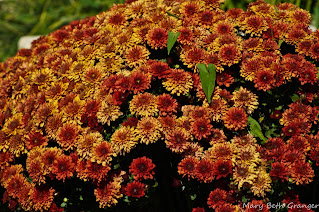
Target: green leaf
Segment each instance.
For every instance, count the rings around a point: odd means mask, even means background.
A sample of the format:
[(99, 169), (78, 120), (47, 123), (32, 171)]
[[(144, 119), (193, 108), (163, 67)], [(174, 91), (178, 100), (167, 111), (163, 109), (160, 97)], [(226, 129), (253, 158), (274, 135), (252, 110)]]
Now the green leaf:
[(167, 11), (165, 12), (170, 16), (174, 17), (178, 19), (180, 19), (180, 17), (178, 17), (178, 16), (171, 13)]
[(278, 42), (278, 44), (279, 48), (280, 48), (284, 40), (280, 39)]
[(293, 94), (295, 95), (291, 96), (292, 101), (295, 102), (299, 99), (299, 96), (297, 94)]
[(191, 200), (195, 200), (197, 196), (195, 193), (194, 195), (190, 195)]
[(247, 203), (248, 201), (246, 197), (244, 196), (242, 196), (242, 201), (243, 203)]
[(178, 31), (177, 33), (171, 32), (169, 30), (168, 35), (167, 45), (168, 55), (169, 55), (172, 48), (177, 40), (177, 39), (180, 34)]
[(263, 135), (262, 130), (260, 124), (254, 119), (250, 116), (248, 118), (248, 124), (250, 128), (250, 133), (256, 137), (259, 137), (263, 142), (263, 143), (268, 139)]
[(209, 64), (208, 67), (204, 64), (200, 64), (202, 63), (198, 64), (197, 63), (198, 70), (199, 68), (201, 82), (203, 89), (208, 101), (208, 103), (211, 103), (211, 97), (215, 87), (216, 76), (216, 72), (215, 65), (213, 64)]

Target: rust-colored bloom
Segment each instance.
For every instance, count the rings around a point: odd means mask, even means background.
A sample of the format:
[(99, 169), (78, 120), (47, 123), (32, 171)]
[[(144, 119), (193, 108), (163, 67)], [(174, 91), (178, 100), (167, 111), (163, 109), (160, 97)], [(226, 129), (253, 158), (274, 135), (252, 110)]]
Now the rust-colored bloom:
[(138, 139), (137, 135), (137, 131), (131, 127), (125, 126), (123, 127), (121, 127), (115, 131), (111, 137), (111, 141), (113, 149), (116, 154), (124, 155), (126, 153), (130, 152), (131, 149), (134, 148), (137, 143)]
[(164, 116), (172, 113), (176, 113), (177, 112), (176, 110), (178, 105), (176, 100), (172, 98), (172, 96), (168, 94), (163, 94), (158, 96), (157, 97), (157, 106), (159, 110), (160, 115)]
[(134, 175), (133, 176), (135, 180), (148, 179), (153, 179), (153, 175), (155, 174), (154, 170), (155, 166), (156, 165), (152, 163), (152, 160), (144, 156), (143, 157), (137, 158), (132, 161), (130, 166), (129, 167), (129, 172)]
[(91, 161), (96, 162), (99, 164), (101, 164), (104, 166), (112, 160), (112, 156), (114, 156), (114, 154), (111, 143), (110, 143), (106, 141), (101, 141), (103, 142), (95, 142), (93, 145), (90, 156), (91, 156)]
[(71, 157), (70, 156), (62, 155), (58, 157), (57, 157), (55, 161), (53, 163), (52, 169), (52, 173), (56, 175), (56, 178), (60, 180), (62, 179), (63, 181), (64, 182), (66, 178), (69, 178), (73, 176), (75, 165), (72, 161)]
[(214, 170), (212, 161), (208, 159), (204, 158), (203, 157), (197, 164), (195, 172), (195, 176), (199, 181), (207, 183), (211, 182), (215, 178), (214, 174)]
[(131, 100), (129, 108), (132, 114), (134, 114), (142, 116), (152, 116), (158, 113), (158, 110), (156, 102), (156, 96), (150, 93), (146, 93), (145, 91), (145, 93), (134, 95), (132, 100)]
[(44, 210), (48, 210), (53, 202), (55, 189), (51, 188), (47, 187), (49, 186), (44, 185), (42, 186), (36, 186), (31, 189), (29, 194), (30, 196), (30, 201), (32, 202), (32, 206), (34, 210), (38, 211), (38, 210), (42, 211)]
[(193, 85), (192, 76), (187, 72), (183, 70), (179, 69), (173, 69), (167, 77), (162, 83), (165, 88), (173, 94), (177, 94), (179, 96), (188, 94), (193, 87)]
[(195, 176), (197, 165), (199, 163), (199, 159), (195, 157), (191, 156), (184, 158), (178, 165), (178, 173), (184, 177), (187, 176), (189, 180), (191, 178), (192, 178), (196, 177)]
[(217, 180), (228, 175), (232, 173), (232, 162), (229, 160), (217, 159), (219, 160), (215, 161), (213, 165), (214, 173), (216, 176), (216, 178)]
[(244, 109), (242, 108), (235, 107), (231, 107), (226, 113), (223, 117), (224, 124), (228, 129), (235, 130), (235, 131), (243, 129), (247, 126), (248, 118), (248, 117)]
[(194, 135), (196, 139), (201, 140), (202, 138), (206, 138), (211, 134), (211, 130), (213, 126), (211, 125), (209, 120), (207, 119), (205, 119), (201, 118), (203, 119), (198, 119), (193, 122), (191, 127), (191, 131), (193, 135)]
[(57, 141), (61, 147), (65, 148), (66, 150), (71, 149), (73, 149), (76, 145), (76, 140), (78, 137), (81, 129), (77, 124), (73, 123), (67, 123), (60, 127), (57, 133), (58, 134)]
[(241, 53), (239, 49), (236, 45), (237, 44), (226, 44), (220, 48), (218, 55), (220, 60), (221, 60), (221, 64), (225, 65), (230, 66), (234, 64), (238, 63), (241, 56)]
[(187, 143), (190, 139), (190, 134), (183, 128), (182, 128), (177, 127), (171, 130), (170, 131), (170, 132), (165, 135), (166, 141), (165, 139), (166, 146), (172, 150), (174, 152), (180, 153), (187, 149), (188, 148)]
[(161, 124), (156, 118), (152, 117), (144, 117), (137, 123), (138, 139), (139, 139), (141, 143), (150, 144), (148, 143), (153, 143), (160, 139), (162, 137), (161, 134), (162, 127), (161, 129)]
[(145, 185), (142, 183), (138, 181), (134, 181), (129, 183), (128, 183), (125, 189), (127, 197), (128, 196), (137, 197), (139, 198), (145, 195)]
[(226, 191), (218, 188), (214, 189), (216, 190), (211, 191), (208, 198), (207, 203), (210, 208), (214, 208), (214, 209), (218, 207), (218, 206), (226, 203), (226, 199), (227, 193)]
[(290, 167), (291, 178), (294, 180), (292, 181), (298, 185), (307, 184), (308, 184), (313, 181), (314, 173), (314, 171), (309, 163), (304, 161), (295, 161)]
[(166, 29), (162, 28), (154, 28), (149, 30), (147, 35), (146, 36), (147, 43), (153, 48), (156, 49), (161, 49), (167, 46), (168, 31)]
[(258, 104), (259, 104), (257, 100), (259, 98), (255, 94), (245, 88), (241, 87), (240, 87), (238, 91), (234, 91), (233, 94), (232, 100), (234, 101), (234, 106), (237, 107), (245, 109), (245, 111), (249, 114), (253, 113), (254, 110), (258, 108)]
[(290, 176), (288, 168), (285, 164), (286, 163), (279, 162), (275, 162), (271, 164), (272, 168), (270, 172), (270, 176), (275, 180), (280, 179), (282, 182), (290, 180), (287, 178)]
[(127, 63), (129, 67), (134, 67), (139, 65), (145, 63), (146, 59), (147, 60), (150, 53), (147, 49), (147, 48), (143, 46), (138, 45), (128, 49), (125, 56), (126, 58), (125, 62)]

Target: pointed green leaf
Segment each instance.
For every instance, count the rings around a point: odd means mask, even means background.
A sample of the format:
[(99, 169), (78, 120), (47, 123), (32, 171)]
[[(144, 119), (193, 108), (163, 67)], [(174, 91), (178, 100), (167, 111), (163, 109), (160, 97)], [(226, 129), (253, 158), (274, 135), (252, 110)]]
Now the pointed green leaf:
[(280, 48), (283, 42), (283, 40), (281, 38), (278, 42), (278, 45)]
[(177, 33), (171, 32), (169, 30), (168, 35), (167, 45), (168, 55), (169, 55), (172, 48), (177, 40), (177, 39), (180, 34), (178, 31)]
[(170, 16), (174, 17), (178, 19), (180, 19), (180, 17), (178, 17), (178, 16), (171, 13), (167, 11), (165, 12)]
[(260, 124), (254, 119), (250, 116), (248, 118), (248, 126), (249, 124), (251, 134), (255, 136), (255, 137), (259, 137), (264, 143), (267, 140), (263, 134), (262, 131)]
[(203, 89), (209, 103), (211, 102), (211, 97), (214, 90), (216, 77), (216, 72), (214, 64), (209, 64), (207, 70), (207, 66), (204, 64), (197, 64), (198, 70), (199, 68), (201, 82), (202, 86)]

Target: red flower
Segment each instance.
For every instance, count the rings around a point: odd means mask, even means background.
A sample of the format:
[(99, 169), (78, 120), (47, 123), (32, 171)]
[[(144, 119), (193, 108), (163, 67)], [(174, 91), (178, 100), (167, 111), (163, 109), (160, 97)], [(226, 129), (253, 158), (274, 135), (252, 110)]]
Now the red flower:
[(210, 192), (207, 203), (210, 208), (214, 208), (214, 209), (218, 207), (220, 205), (225, 204), (227, 193), (225, 190), (222, 190), (218, 188), (216, 189), (215, 190)]
[(198, 208), (194, 208), (193, 207), (192, 212), (205, 212), (205, 209), (201, 207), (196, 207)]
[(213, 165), (214, 173), (216, 176), (216, 178), (217, 180), (222, 177), (226, 177), (228, 175), (232, 173), (232, 162), (229, 160), (218, 159)]
[(201, 140), (203, 138), (207, 138), (211, 133), (212, 125), (211, 125), (209, 120), (201, 118), (194, 121), (191, 128), (192, 133), (195, 137), (196, 139)]
[(52, 173), (56, 175), (56, 178), (60, 180), (62, 179), (63, 181), (64, 182), (66, 178), (69, 178), (73, 176), (73, 174), (75, 166), (73, 162), (72, 161), (71, 157), (65, 155), (61, 155), (63, 156), (60, 156), (54, 161), (52, 169)]
[(197, 164), (196, 169), (196, 174), (195, 174), (197, 179), (201, 181), (206, 183), (210, 182), (214, 179), (213, 164), (211, 161), (212, 160), (204, 159), (203, 159)]
[(193, 177), (195, 176), (195, 172), (197, 167), (197, 165), (199, 162), (198, 158), (192, 157), (185, 157), (178, 165), (178, 173), (183, 176), (183, 177), (187, 175), (189, 177), (187, 178)]
[(263, 69), (265, 70), (261, 70), (256, 73), (256, 78), (254, 80), (255, 86), (258, 90), (262, 90), (265, 91), (270, 90), (273, 86), (274, 81), (275, 83), (274, 75), (273, 71), (272, 71), (268, 69)]
[(156, 165), (152, 163), (152, 160), (144, 156), (139, 158), (134, 159), (129, 167), (129, 171), (132, 175), (133, 174), (135, 180), (144, 179), (153, 179), (153, 175), (155, 174), (154, 170), (155, 166)]
[(134, 94), (136, 94), (140, 92), (142, 92), (150, 87), (151, 80), (149, 76), (142, 72), (138, 71), (133, 71), (130, 76), (131, 83), (131, 90), (132, 90)]
[(176, 100), (172, 98), (172, 96), (168, 94), (157, 95), (157, 106), (160, 112), (160, 115), (164, 116), (172, 113), (176, 113), (177, 112), (176, 110), (178, 105)]
[(31, 131), (26, 137), (26, 141), (25, 139), (27, 149), (31, 149), (38, 146), (46, 146), (48, 143), (48, 139), (44, 136), (38, 131)]
[(129, 117), (126, 121), (122, 123), (122, 126), (125, 126), (136, 127), (138, 123), (138, 119), (134, 117)]
[(145, 185), (142, 183), (138, 181), (135, 181), (128, 183), (125, 189), (126, 193), (126, 195), (134, 197), (138, 197), (139, 198), (145, 195)]
[(243, 108), (231, 107), (226, 113), (223, 117), (224, 123), (224, 124), (228, 129), (237, 131), (238, 130), (244, 129), (247, 125), (248, 119), (248, 117), (244, 109)]
[(147, 38), (147, 42), (152, 48), (156, 49), (161, 48), (159, 49), (166, 47), (167, 45), (168, 33), (166, 29), (162, 28), (153, 28), (148, 31)]
[(271, 118), (276, 119), (280, 119), (282, 116), (282, 112), (279, 110), (274, 110), (272, 114), (270, 116)]
[(170, 72), (170, 68), (167, 63), (166, 63), (159, 61), (150, 61), (150, 71), (154, 77), (155, 76), (158, 77), (160, 79), (165, 78)]
[(234, 81), (234, 79), (230, 73), (231, 72), (222, 72), (222, 73), (217, 75), (217, 79), (216, 79), (219, 86), (226, 85), (224, 86), (229, 87)]
[(290, 180), (287, 178), (290, 176), (288, 168), (284, 163), (280, 162), (273, 162), (275, 163), (271, 163), (272, 168), (270, 172), (270, 176), (274, 179), (272, 180), (277, 180), (279, 178), (282, 182)]

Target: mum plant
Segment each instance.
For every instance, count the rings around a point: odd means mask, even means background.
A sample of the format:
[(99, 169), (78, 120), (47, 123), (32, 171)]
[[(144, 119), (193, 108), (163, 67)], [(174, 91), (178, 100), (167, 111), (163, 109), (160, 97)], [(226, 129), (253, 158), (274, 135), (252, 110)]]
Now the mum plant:
[(28, 211), (95, 211), (99, 208), (120, 211), (246, 211), (274, 211), (276, 203), (276, 211), (314, 211), (318, 206), (312, 204), (318, 200), (319, 135), (318, 131), (319, 95), (318, 83), (319, 31), (312, 32), (309, 27), (311, 18), (308, 12), (289, 3), (271, 5), (259, 0), (250, 4), (246, 11), (240, 9), (220, 10), (221, 0), (182, 1), (178, 0), (132, 0), (122, 4), (114, 5), (109, 11), (78, 21), (74, 21), (58, 30), (33, 42), (31, 49), (21, 49), (15, 56), (0, 64), (0, 162), (1, 190), (6, 208), (18, 208)]

